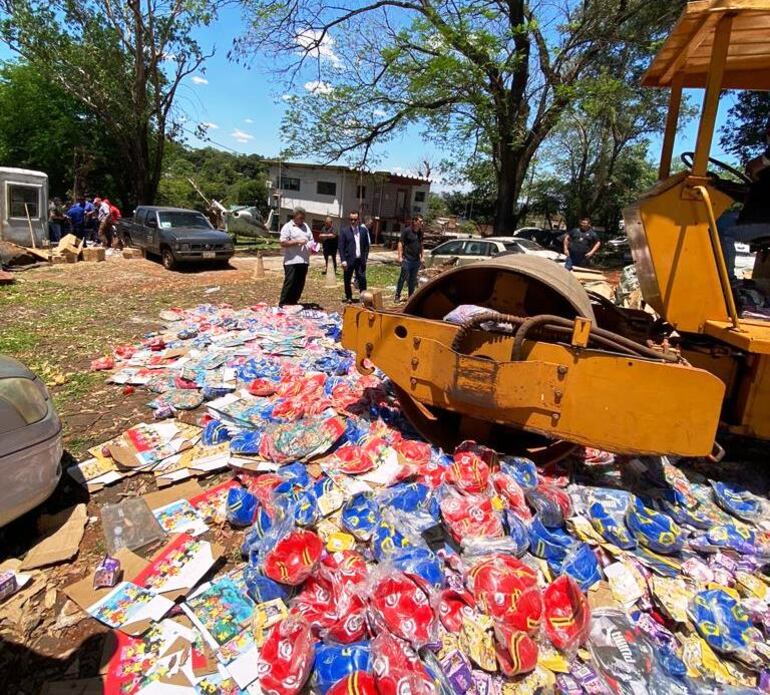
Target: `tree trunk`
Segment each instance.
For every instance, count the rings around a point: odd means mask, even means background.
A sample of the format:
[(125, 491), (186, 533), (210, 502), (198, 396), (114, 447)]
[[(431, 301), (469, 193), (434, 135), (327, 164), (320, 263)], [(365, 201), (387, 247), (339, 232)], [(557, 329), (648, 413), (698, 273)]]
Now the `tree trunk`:
[(498, 196), (495, 207), (494, 235), (512, 235), (516, 222), (516, 216), (514, 211), (520, 187), (516, 180), (516, 160), (509, 154), (501, 157), (497, 177)]

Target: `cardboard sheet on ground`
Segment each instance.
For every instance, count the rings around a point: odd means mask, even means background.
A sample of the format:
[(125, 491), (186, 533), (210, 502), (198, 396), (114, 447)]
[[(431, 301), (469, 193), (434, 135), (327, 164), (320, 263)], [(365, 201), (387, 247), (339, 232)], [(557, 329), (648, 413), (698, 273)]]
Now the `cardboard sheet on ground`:
[(81, 462), (67, 468), (67, 473), (79, 484), (87, 488), (88, 492), (96, 492), (100, 490), (105, 486), (123, 479), (125, 473), (119, 472), (112, 457), (93, 457)]
[(193, 446), (200, 437), (200, 428), (175, 421), (154, 423), (143, 423), (129, 429), (107, 448), (119, 467), (132, 470), (153, 467), (169, 457)]
[(85, 504), (80, 504), (53, 515), (43, 515), (38, 522), (39, 529), (47, 535), (33, 547), (22, 561), (19, 569), (24, 570), (32, 569), (65, 561), (76, 555), (84, 533), (87, 517)]
[(141, 586), (148, 588), (169, 599), (175, 600), (188, 594), (223, 554), (224, 550), (221, 546), (183, 534), (175, 537), (148, 562), (146, 568), (133, 577), (132, 581)]
[(162, 466), (162, 470), (155, 470), (156, 481), (159, 488), (190, 477), (202, 475), (209, 472), (226, 468), (230, 459), (229, 442), (214, 446), (205, 446), (198, 444), (176, 456), (169, 459), (170, 465)]
[[(84, 578), (64, 588), (64, 593), (81, 608), (85, 611), (90, 606), (107, 596), (113, 588), (106, 588), (94, 589), (93, 584), (95, 569)], [(147, 565), (147, 561), (129, 550), (124, 548), (116, 552), (114, 556), (121, 564), (121, 580), (131, 579), (145, 569)]]
[(113, 629), (118, 629), (130, 635), (140, 635), (147, 631), (153, 624), (161, 619), (175, 605), (172, 601), (154, 592), (127, 581), (122, 581), (107, 594), (86, 609), (90, 615)]
[(208, 528), (203, 519), (188, 500), (203, 493), (203, 489), (196, 481), (188, 480), (181, 484), (166, 488), (143, 496), (163, 530), (168, 534), (187, 533), (196, 536), (206, 532)]

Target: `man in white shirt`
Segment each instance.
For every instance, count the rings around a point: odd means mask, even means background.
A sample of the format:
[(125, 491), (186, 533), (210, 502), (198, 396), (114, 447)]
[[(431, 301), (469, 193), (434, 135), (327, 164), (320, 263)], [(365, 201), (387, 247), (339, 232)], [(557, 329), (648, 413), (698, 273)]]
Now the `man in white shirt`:
[(305, 222), (305, 210), (300, 207), (296, 207), (293, 212), (293, 218), (282, 227), (280, 234), (280, 244), (283, 249), (285, 277), (278, 306), (298, 304), (304, 288), (309, 265), (310, 253), (314, 245), (312, 233), (309, 227)]

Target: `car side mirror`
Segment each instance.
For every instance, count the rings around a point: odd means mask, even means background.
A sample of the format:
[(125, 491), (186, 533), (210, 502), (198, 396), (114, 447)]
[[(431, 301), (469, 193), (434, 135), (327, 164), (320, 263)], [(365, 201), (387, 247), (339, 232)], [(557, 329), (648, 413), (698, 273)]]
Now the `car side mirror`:
[(157, 221), (155, 218), (151, 218), (146, 221), (147, 228), (148, 227), (153, 228), (157, 228)]

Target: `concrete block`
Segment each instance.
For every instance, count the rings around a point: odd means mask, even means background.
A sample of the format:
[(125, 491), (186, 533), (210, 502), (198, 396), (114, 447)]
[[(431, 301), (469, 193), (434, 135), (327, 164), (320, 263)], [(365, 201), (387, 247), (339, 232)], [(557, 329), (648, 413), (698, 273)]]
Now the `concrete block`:
[(83, 260), (87, 262), (104, 262), (106, 259), (106, 249), (101, 247), (85, 247), (82, 252), (83, 254)]

